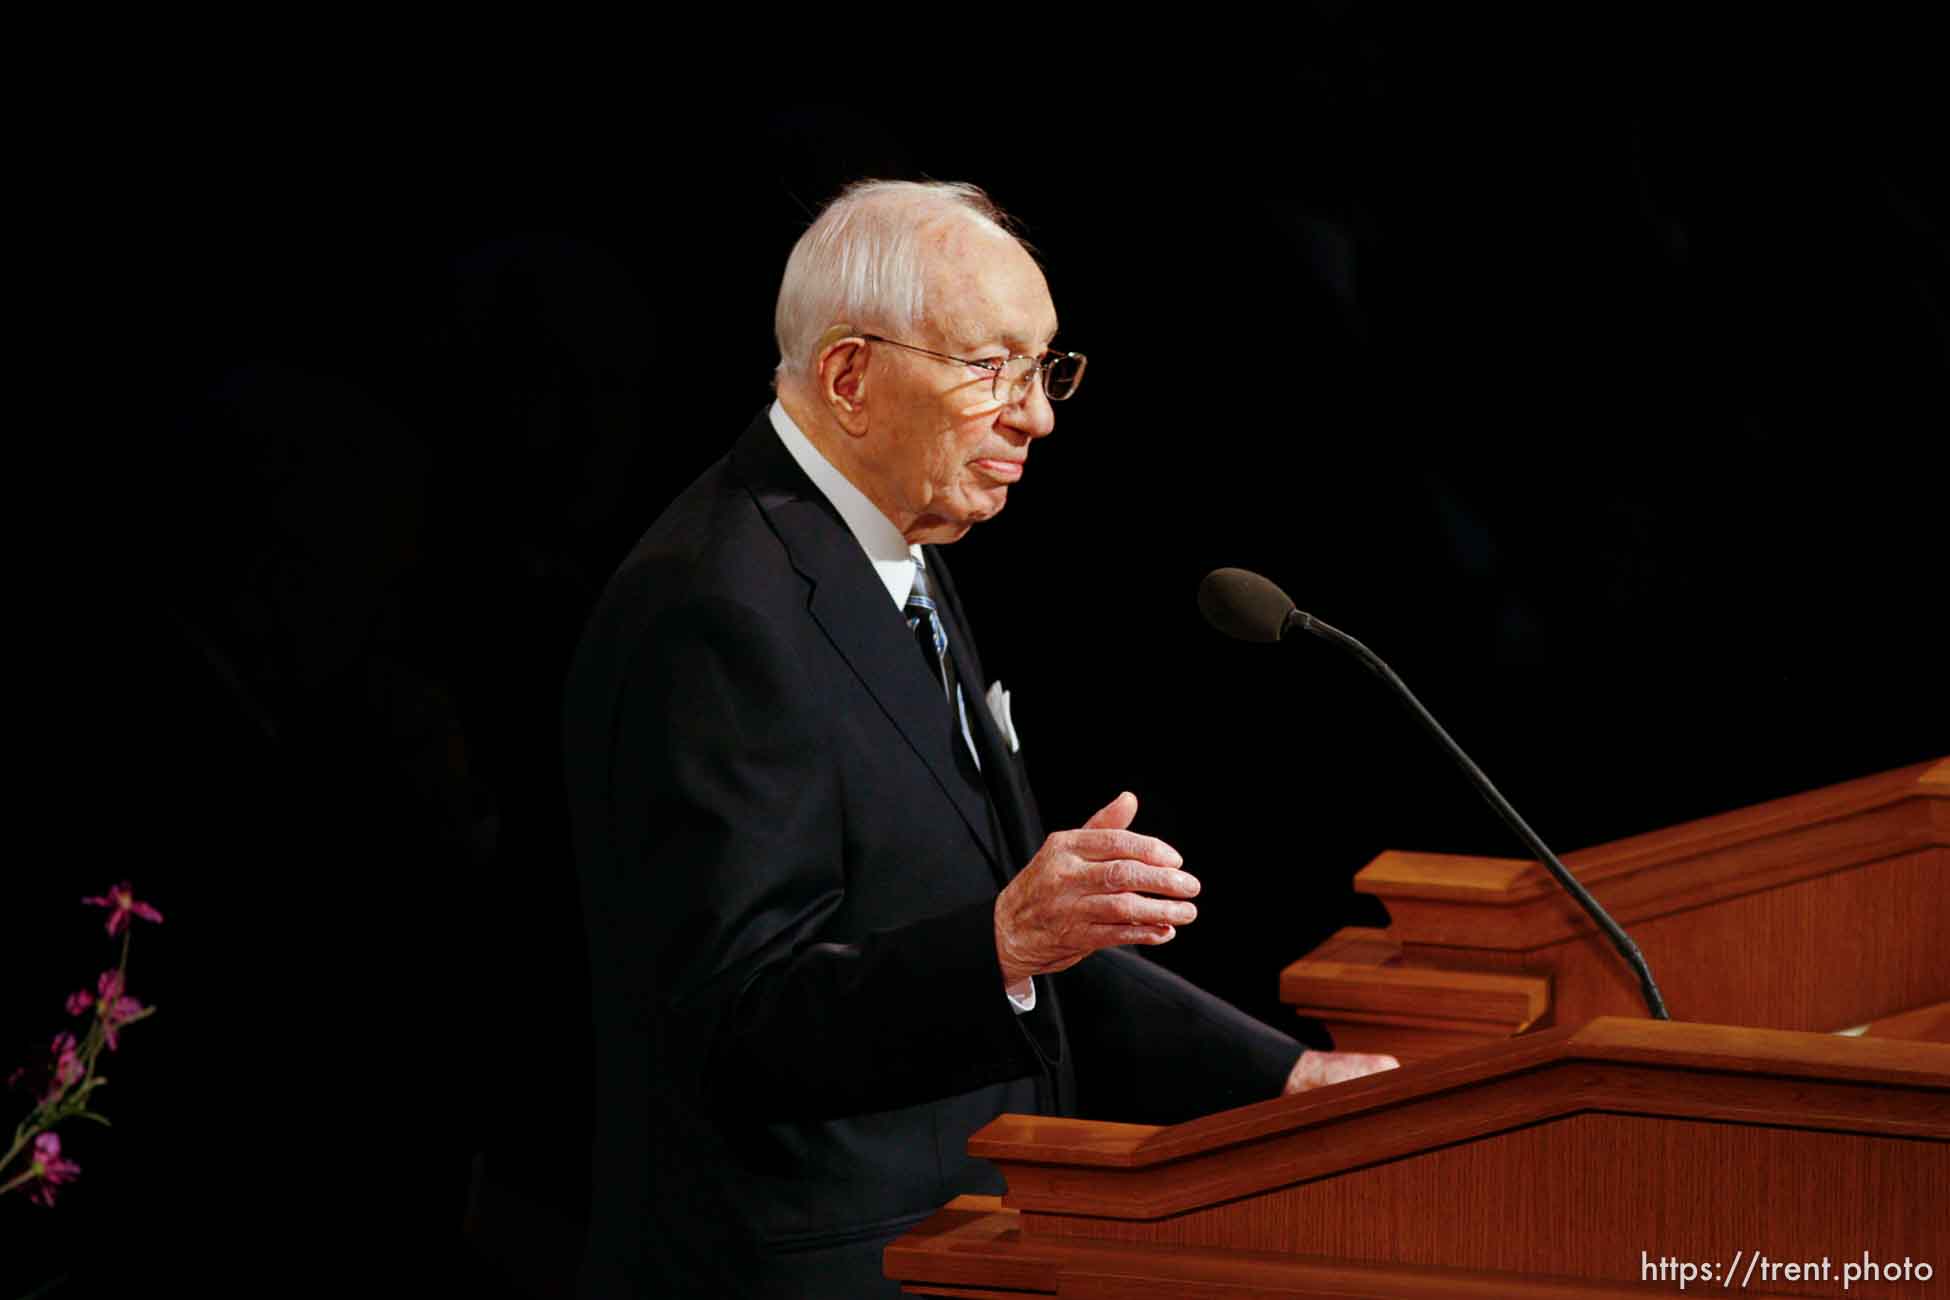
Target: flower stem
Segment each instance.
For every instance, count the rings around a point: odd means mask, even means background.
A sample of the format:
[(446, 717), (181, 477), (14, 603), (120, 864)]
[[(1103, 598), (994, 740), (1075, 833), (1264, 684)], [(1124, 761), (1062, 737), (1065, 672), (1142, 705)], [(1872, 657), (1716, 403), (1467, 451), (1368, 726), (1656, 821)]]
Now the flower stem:
[[(4, 1171), (24, 1148), (28, 1139), (35, 1135), (30, 1131), (23, 1135), (18, 1134), (4, 1158), (0, 1158), (0, 1173)], [(4, 1188), (0, 1188), (0, 1193), (10, 1189), (14, 1184), (10, 1183)]]
[[(105, 1023), (99, 1010), (80, 1045), (79, 1054), (84, 1066), (84, 1076), (73, 1085), (59, 1088), (38, 1104), (16, 1128), (12, 1142), (4, 1157), (0, 1157), (0, 1176), (38, 1134), (52, 1128), (72, 1114), (85, 1111), (90, 1093), (107, 1080), (97, 1080), (95, 1074), (97, 1060), (106, 1041)], [(132, 923), (123, 932), (117, 973), (125, 986), (130, 943), (134, 927)], [(28, 1169), (0, 1186), (1, 1196), (36, 1177), (31, 1161)], [(156, 1008), (150, 1007), (120, 1023), (131, 1024), (148, 1017)]]

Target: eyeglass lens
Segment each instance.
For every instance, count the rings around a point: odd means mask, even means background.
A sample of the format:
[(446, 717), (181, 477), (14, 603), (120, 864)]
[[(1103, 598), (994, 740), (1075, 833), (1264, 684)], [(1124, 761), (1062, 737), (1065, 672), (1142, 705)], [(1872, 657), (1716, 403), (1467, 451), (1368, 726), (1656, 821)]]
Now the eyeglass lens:
[[(1045, 396), (1052, 401), (1061, 401), (1070, 396), (1076, 387), (1082, 371), (1083, 359), (1073, 354), (1060, 354), (1051, 357), (1044, 375)], [(1010, 402), (1019, 402), (1027, 397), (1037, 370), (1043, 368), (1038, 358), (1012, 357), (999, 374), (997, 387), (1006, 391)]]

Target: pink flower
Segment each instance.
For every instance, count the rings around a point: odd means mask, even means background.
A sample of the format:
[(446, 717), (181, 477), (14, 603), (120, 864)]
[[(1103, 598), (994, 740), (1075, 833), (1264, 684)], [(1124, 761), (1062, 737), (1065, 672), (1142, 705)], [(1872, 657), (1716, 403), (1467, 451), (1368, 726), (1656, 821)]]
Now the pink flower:
[[(124, 981), (121, 970), (109, 970), (102, 973), (98, 979), (97, 1013), (103, 1023), (106, 1044), (110, 1050), (118, 1049), (118, 1028), (128, 1023), (146, 1009), (139, 1002), (123, 993)], [(74, 996), (86, 997), (85, 992)]]
[(16, 1087), (38, 1094), (40, 1105), (46, 1105), (58, 1099), (66, 1090), (85, 1076), (86, 1068), (79, 1055), (77, 1042), (73, 1034), (64, 1032), (53, 1037), (46, 1062), (19, 1067), (9, 1074), (6, 1082), (9, 1087)]
[(80, 1015), (94, 1003), (94, 997), (86, 990), (79, 990), (69, 996), (65, 1004), (67, 1012), (71, 1015)]
[(83, 898), (82, 903), (113, 908), (106, 925), (107, 931), (111, 936), (118, 934), (127, 923), (130, 913), (150, 921), (160, 923), (164, 918), (154, 907), (136, 900), (133, 896), (131, 882), (124, 881), (110, 889), (105, 896)]
[(61, 1157), (59, 1137), (51, 1131), (40, 1134), (35, 1141), (35, 1154), (28, 1172), (40, 1181), (29, 1197), (51, 1208), (54, 1203), (54, 1187), (73, 1180), (81, 1171), (77, 1163)]
[(47, 1090), (43, 1097), (43, 1103), (51, 1101), (83, 1077), (85, 1070), (76, 1052), (77, 1042), (71, 1033), (63, 1032), (55, 1036), (50, 1049), (54, 1059), (49, 1076)]

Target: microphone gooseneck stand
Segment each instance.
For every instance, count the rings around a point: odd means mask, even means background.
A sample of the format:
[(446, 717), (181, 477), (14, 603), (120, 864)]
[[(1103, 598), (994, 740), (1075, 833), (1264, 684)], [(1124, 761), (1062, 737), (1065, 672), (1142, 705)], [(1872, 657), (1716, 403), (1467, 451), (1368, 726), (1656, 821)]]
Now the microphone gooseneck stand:
[(1389, 684), (1431, 734), (1443, 745), (1491, 807), (1531, 850), (1604, 933), (1638, 977), (1645, 1002), (1653, 1019), (1671, 1019), (1647, 962), (1636, 944), (1577, 880), (1386, 663), (1355, 638), (1295, 607), (1287, 614), (1279, 635), (1294, 627), (1341, 646), (1356, 656), (1369, 670)]

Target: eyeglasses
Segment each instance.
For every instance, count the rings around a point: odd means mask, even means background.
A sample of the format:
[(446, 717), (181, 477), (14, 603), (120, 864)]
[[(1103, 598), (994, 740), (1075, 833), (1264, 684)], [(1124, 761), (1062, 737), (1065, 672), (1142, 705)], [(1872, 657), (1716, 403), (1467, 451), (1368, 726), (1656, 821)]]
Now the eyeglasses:
[(1027, 399), (1037, 375), (1041, 375), (1045, 396), (1052, 402), (1065, 400), (1073, 395), (1080, 383), (1087, 361), (1083, 354), (1072, 352), (1047, 352), (1040, 357), (1014, 355), (1000, 359), (971, 360), (931, 351), (872, 334), (861, 334), (862, 339), (886, 344), (942, 360), (988, 370), (993, 374), (993, 396), (996, 401), (1012, 406)]

